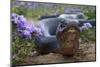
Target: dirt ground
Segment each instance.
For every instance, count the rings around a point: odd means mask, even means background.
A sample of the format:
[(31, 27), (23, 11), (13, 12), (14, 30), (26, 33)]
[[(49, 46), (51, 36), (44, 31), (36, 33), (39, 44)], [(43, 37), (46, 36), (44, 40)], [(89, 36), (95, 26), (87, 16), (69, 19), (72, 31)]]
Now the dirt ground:
[(79, 49), (79, 50), (76, 55), (75, 55), (72, 57), (63, 56), (63, 55), (55, 53), (50, 53), (45, 55), (41, 55), (33, 57), (28, 57), (25, 59), (25, 63), (23, 64), (34, 64), (32, 65), (37, 64), (47, 64), (51, 63), (49, 64), (54, 63), (61, 63), (74, 62), (87, 61), (95, 61), (96, 60), (96, 56), (95, 53), (96, 55), (95, 46), (96, 48), (95, 42), (87, 42), (83, 43), (85, 42), (80, 42)]

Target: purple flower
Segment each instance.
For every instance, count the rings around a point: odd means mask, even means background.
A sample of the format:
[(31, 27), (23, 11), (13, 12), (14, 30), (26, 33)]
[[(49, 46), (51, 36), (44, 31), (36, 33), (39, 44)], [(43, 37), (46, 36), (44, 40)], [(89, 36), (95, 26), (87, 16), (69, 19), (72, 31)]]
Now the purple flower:
[(19, 16), (17, 22), (17, 27), (24, 28), (25, 28), (26, 24), (27, 26), (27, 20), (23, 17), (25, 16)]
[(12, 13), (11, 16), (11, 21), (16, 24), (17, 24), (17, 23), (18, 18), (17, 20), (18, 16), (16, 13)]
[(34, 27), (31, 25), (27, 24), (25, 27), (25, 29), (31, 32), (31, 33), (34, 32)]
[(15, 27), (20, 28), (25, 28), (26, 25), (28, 25), (24, 23), (19, 20), (17, 20), (17, 26)]
[(80, 27), (81, 32), (83, 30), (85, 30), (89, 28), (87, 26), (84, 26)]
[(32, 39), (32, 34), (33, 32), (37, 34), (35, 35), (40, 35), (38, 36), (42, 35), (42, 29), (40, 27), (36, 26), (33, 24), (29, 24), (26, 19), (23, 15), (18, 15), (14, 13), (13, 15), (12, 13), (12, 17), (14, 17), (14, 23), (16, 23), (16, 32), (17, 32), (19, 36), (24, 37), (30, 39)]
[(93, 26), (89, 23), (84, 23), (82, 27), (80, 27), (80, 30), (85, 30), (91, 28)]
[(26, 21), (26, 19), (23, 15), (19, 15), (21, 16), (18, 16), (18, 20)]
[(93, 26), (89, 23), (85, 23), (84, 26), (88, 26), (86, 27), (91, 28)]
[(26, 18), (22, 15), (20, 16), (18, 16), (18, 20), (22, 23), (24, 24), (28, 22), (27, 21)]
[(16, 18), (18, 15), (16, 13), (12, 13), (11, 16), (12, 18)]
[(37, 36), (39, 36), (43, 35), (42, 32), (43, 32), (41, 28), (37, 28), (36, 26), (35, 30), (37, 31), (35, 31)]
[(31, 32), (27, 30), (23, 30), (22, 35), (24, 37), (29, 38), (27, 39), (32, 39), (31, 34)]

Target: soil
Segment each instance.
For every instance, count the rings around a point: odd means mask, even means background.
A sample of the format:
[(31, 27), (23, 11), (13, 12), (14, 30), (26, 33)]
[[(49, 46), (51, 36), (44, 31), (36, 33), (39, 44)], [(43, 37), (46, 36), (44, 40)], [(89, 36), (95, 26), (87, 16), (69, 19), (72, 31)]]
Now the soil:
[(39, 64), (45, 64), (58, 63), (65, 63), (69, 62), (67, 63), (71, 62), (75, 62), (88, 61), (96, 61), (96, 55), (95, 46), (96, 48), (95, 42), (82, 42), (84, 43), (80, 42), (79, 49), (75, 55), (71, 57), (61, 55), (61, 54), (54, 53), (50, 53), (45, 55), (41, 55), (28, 57), (25, 59), (25, 63), (22, 64), (34, 64), (32, 65)]

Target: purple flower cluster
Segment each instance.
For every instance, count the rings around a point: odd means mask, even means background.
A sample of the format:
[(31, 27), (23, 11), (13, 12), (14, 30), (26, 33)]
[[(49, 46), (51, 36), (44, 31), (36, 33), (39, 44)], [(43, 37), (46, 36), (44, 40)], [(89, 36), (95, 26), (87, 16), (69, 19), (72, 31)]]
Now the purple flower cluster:
[(80, 27), (80, 30), (85, 30), (91, 28), (93, 26), (89, 23), (84, 23), (83, 26)]
[(12, 20), (15, 25), (16, 23), (16, 30), (19, 36), (24, 37), (30, 39), (32, 39), (32, 33), (36, 33), (36, 35), (41, 35), (41, 30), (42, 32), (41, 28), (36, 27), (34, 24), (29, 24), (26, 19), (23, 15), (19, 15), (15, 13), (12, 13), (11, 18), (11, 22)]

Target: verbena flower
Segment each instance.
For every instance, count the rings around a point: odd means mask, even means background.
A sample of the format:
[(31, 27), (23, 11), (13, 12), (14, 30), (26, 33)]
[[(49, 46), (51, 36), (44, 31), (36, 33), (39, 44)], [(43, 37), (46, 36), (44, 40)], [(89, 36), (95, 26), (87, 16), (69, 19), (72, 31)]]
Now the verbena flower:
[(14, 13), (12, 13), (11, 16), (11, 21), (15, 24), (17, 24), (18, 16), (18, 14)]
[(22, 35), (24, 37), (29, 38), (27, 39), (32, 39), (31, 34), (31, 32), (27, 30), (23, 30)]
[(31, 25), (27, 24), (25, 27), (26, 30), (30, 31), (30, 33), (34, 32), (34, 28), (33, 25)]
[(17, 15), (17, 17), (15, 13), (14, 15), (13, 13), (12, 18), (13, 16), (15, 21), (13, 22), (16, 23), (16, 32), (17, 32), (19, 36), (24, 37), (30, 39), (32, 38), (32, 34), (33, 32), (37, 35), (39, 36), (42, 35), (42, 29), (41, 28), (36, 26), (33, 24), (29, 24), (25, 17), (22, 15)]
[(20, 24), (24, 24), (22, 25), (27, 24), (27, 22), (26, 18), (22, 15), (20, 16), (18, 16), (18, 23)]
[(16, 13), (12, 13), (11, 16), (12, 19), (17, 17), (18, 15)]
[(84, 23), (82, 27), (80, 27), (80, 30), (85, 30), (91, 28), (93, 26), (89, 23)]

